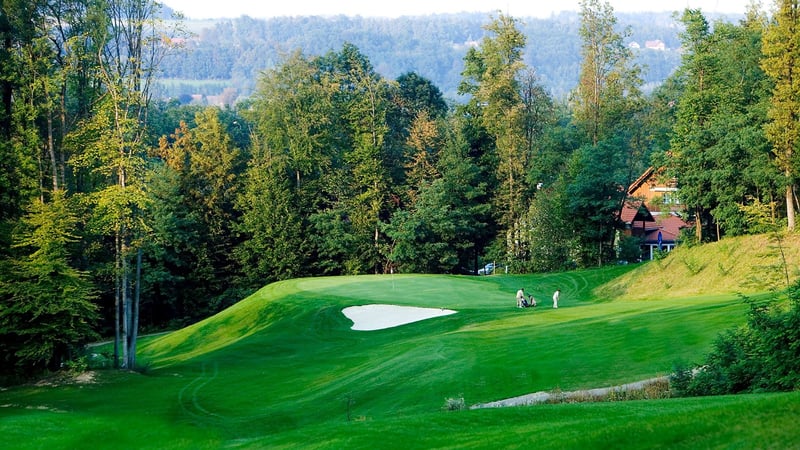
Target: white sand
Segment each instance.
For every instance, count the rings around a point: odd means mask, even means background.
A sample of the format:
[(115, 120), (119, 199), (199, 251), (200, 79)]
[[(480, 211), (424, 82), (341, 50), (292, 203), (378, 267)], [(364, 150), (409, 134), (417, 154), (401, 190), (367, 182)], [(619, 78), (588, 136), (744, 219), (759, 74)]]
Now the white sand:
[(456, 313), (457, 311), (447, 309), (414, 307), (380, 304), (369, 304), (371, 305), (355, 306), (343, 308), (342, 313), (353, 322), (352, 330), (367, 331), (385, 329), (436, 317), (444, 316)]

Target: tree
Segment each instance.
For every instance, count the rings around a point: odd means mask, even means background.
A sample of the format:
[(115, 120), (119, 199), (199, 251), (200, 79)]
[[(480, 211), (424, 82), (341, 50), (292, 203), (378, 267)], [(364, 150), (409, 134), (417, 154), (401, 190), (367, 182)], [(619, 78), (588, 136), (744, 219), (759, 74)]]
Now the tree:
[(27, 205), (33, 198), (42, 195), (39, 168), (41, 138), (36, 122), (39, 113), (37, 79), (28, 69), (35, 63), (40, 70), (45, 63), (33, 48), (41, 49), (42, 41), (41, 30), (34, 25), (42, 22), (41, 3), (19, 0), (10, 0), (0, 3), (0, 220), (15, 220), (23, 214)]
[(299, 53), (294, 53), (287, 58), (281, 66), (265, 72), (259, 82), (259, 87), (252, 101), (252, 121), (255, 127), (252, 133), (252, 153), (242, 193), (237, 202), (243, 218), (239, 229), (244, 235), (244, 241), (236, 253), (248, 280), (259, 285), (265, 281), (290, 278), (312, 273), (313, 255), (311, 216), (329, 207), (327, 189), (338, 184), (332, 182), (338, 175), (341, 165), (341, 148), (347, 145), (344, 120), (334, 106), (334, 94), (337, 88), (317, 60), (309, 60)]
[(775, 177), (767, 170), (769, 156), (762, 132), (770, 83), (759, 67), (760, 44), (763, 21), (753, 13), (739, 25), (717, 23), (712, 32), (708, 23), (699, 10), (686, 10), (682, 18), (686, 27), (684, 38), (686, 50), (680, 72), (685, 89), (678, 101), (669, 165), (680, 186), (681, 200), (695, 212), (696, 237), (699, 241), (710, 235), (719, 238), (724, 234), (736, 235), (746, 232), (747, 226), (742, 208), (755, 199), (769, 198), (772, 194)]
[(709, 185), (709, 155), (705, 150), (710, 144), (710, 134), (705, 131), (712, 113), (714, 96), (710, 92), (711, 86), (717, 85), (711, 79), (717, 74), (713, 71), (716, 56), (712, 51), (710, 25), (700, 11), (688, 9), (682, 14), (682, 20), (686, 29), (682, 36), (686, 50), (681, 70), (685, 71), (686, 77), (685, 91), (680, 100), (672, 143), (672, 149), (681, 179), (681, 196), (684, 203), (695, 210), (695, 229), (698, 242), (703, 240), (703, 225), (708, 207), (712, 200)]
[(102, 135), (102, 145), (113, 151), (103, 163), (109, 170), (111, 184), (99, 194), (99, 202), (106, 206), (105, 212), (112, 212), (116, 282), (115, 311), (119, 316), (115, 323), (115, 365), (118, 361), (118, 347), (122, 338), (122, 367), (135, 368), (136, 346), (138, 327), (138, 290), (131, 299), (132, 290), (130, 260), (140, 251), (139, 246), (144, 233), (141, 211), (145, 204), (142, 186), (146, 137), (146, 119), (152, 86), (159, 64), (171, 48), (175, 34), (180, 31), (180, 22), (168, 30), (159, 19), (161, 5), (151, 0), (110, 0), (103, 4), (107, 27), (103, 48), (100, 52), (100, 74), (106, 93), (106, 102), (109, 126)]
[(345, 232), (351, 236), (328, 235), (327, 238), (349, 240), (356, 245), (350, 246), (347, 268), (348, 273), (381, 272), (385, 270), (385, 245), (380, 232), (382, 220), (389, 212), (388, 198), (390, 182), (387, 166), (387, 145), (385, 141), (389, 128), (387, 121), (389, 105), (389, 84), (375, 72), (369, 60), (353, 45), (346, 43), (338, 54), (329, 54), (318, 61), (328, 84), (338, 87), (333, 97), (335, 108), (341, 110), (341, 125), (346, 126), (346, 146), (341, 155), (342, 169), (339, 173), (341, 185), (331, 192), (331, 208), (322, 214), (332, 214), (348, 224), (334, 232)]
[(640, 69), (632, 63), (633, 57), (630, 49), (625, 45), (624, 39), (631, 33), (627, 29), (622, 35), (616, 31), (617, 21), (610, 3), (597, 0), (584, 0), (580, 2), (582, 53), (583, 60), (581, 65), (580, 80), (573, 97), (576, 120), (583, 125), (592, 143), (596, 144), (627, 123), (625, 116), (630, 113), (632, 104), (639, 98)]
[(456, 123), (449, 123), (447, 127), (451, 131), (442, 136), (442, 145), (438, 148), (435, 165), (417, 185), (413, 202), (407, 209), (397, 212), (385, 229), (392, 241), (391, 262), (404, 272), (447, 273), (460, 273), (474, 270), (479, 244), (487, 239), (486, 235), (492, 231), (486, 226), (491, 216), (490, 205), (481, 199), (486, 197), (486, 184), (481, 178), (479, 169), (469, 154), (469, 145), (459, 132), (460, 126)]
[(562, 271), (570, 268), (570, 263), (573, 259), (572, 251), (574, 247), (569, 205), (566, 190), (563, 184), (567, 181), (562, 178), (558, 182), (539, 192), (532, 200), (528, 211), (527, 221), (530, 225), (528, 238), (529, 246), (532, 257), (524, 269), (528, 271), (535, 272)]
[(715, 52), (721, 56), (719, 100), (709, 127), (716, 141), (709, 151), (713, 163), (711, 185), (717, 205), (709, 211), (718, 227), (717, 235), (737, 235), (749, 232), (748, 220), (743, 211), (746, 206), (759, 202), (771, 202), (780, 183), (780, 175), (771, 162), (769, 143), (763, 131), (766, 121), (772, 83), (760, 67), (762, 38), (766, 20), (755, 9), (751, 9), (745, 19), (738, 24), (718, 23), (713, 31)]
[[(634, 130), (639, 127), (635, 119), (641, 107), (640, 68), (632, 62), (632, 54), (623, 41), (629, 30), (621, 34), (616, 30), (617, 20), (609, 3), (596, 0), (583, 0), (581, 6), (582, 63), (579, 83), (573, 94), (574, 122), (586, 134), (586, 143), (578, 149), (572, 159), (569, 188), (571, 209), (575, 214), (575, 222), (583, 224), (578, 231), (579, 241), (576, 258), (580, 264), (586, 264), (593, 259), (599, 265), (614, 257), (613, 244), (617, 222), (625, 200), (625, 189), (634, 178), (641, 145)], [(602, 165), (603, 171), (595, 170)]]
[(242, 213), (239, 229), (247, 236), (236, 250), (236, 256), (243, 269), (245, 278), (250, 286), (257, 287), (272, 281), (302, 276), (311, 273), (309, 269), (309, 243), (307, 218), (303, 217), (301, 208), (296, 203), (296, 198), (292, 193), (292, 187), (286, 155), (255, 148), (242, 193), (237, 204)]
[(235, 206), (245, 162), (220, 120), (218, 109), (210, 107), (197, 113), (194, 120), (195, 126), (191, 129), (183, 122), (170, 138), (162, 137), (157, 154), (164, 160), (164, 167), (157, 169), (157, 176), (148, 177), (147, 190), (151, 212), (147, 212), (152, 239), (148, 239), (148, 249), (158, 258), (147, 258), (146, 263), (165, 275), (163, 281), (153, 280), (158, 285), (147, 287), (171, 291), (175, 288), (174, 297), (165, 300), (176, 305), (180, 314), (178, 324), (193, 321), (220, 310), (240, 292), (224, 281), (236, 278), (241, 273), (233, 252), (239, 243), (236, 223), (240, 216)]
[(407, 72), (396, 79), (397, 86), (390, 91), (391, 102), (387, 114), (387, 122), (389, 126), (389, 132), (386, 137), (387, 147), (387, 166), (392, 183), (397, 186), (407, 184), (405, 167), (409, 158), (416, 154), (417, 150), (409, 147), (408, 143), (416, 122), (422, 115), (431, 121), (444, 118), (448, 112), (448, 108), (440, 90), (429, 80), (413, 72)]
[(28, 375), (46, 370), (57, 370), (63, 362), (75, 356), (83, 344), (97, 336), (91, 327), (98, 316), (93, 302), (95, 291), (86, 274), (75, 269), (70, 262), (70, 247), (77, 239), (74, 235), (78, 222), (69, 202), (61, 192), (57, 192), (50, 203), (36, 202), (30, 212), (24, 219), (15, 244), (18, 254), (16, 258), (0, 262), (0, 338), (0, 358), (4, 361), (3, 372)]
[(797, 41), (800, 37), (800, 3), (796, 0), (780, 0), (775, 2), (777, 7), (773, 23), (766, 30), (763, 41), (763, 52), (762, 69), (773, 79), (775, 84), (772, 95), (772, 103), (768, 112), (769, 122), (765, 127), (765, 132), (773, 148), (776, 163), (782, 172), (784, 177), (787, 226), (789, 230), (794, 230), (795, 226), (796, 178), (798, 173), (798, 158), (796, 149), (800, 142), (800, 78), (797, 73), (800, 66), (800, 46)]
[(184, 172), (183, 186), (203, 221), (203, 229), (201, 233), (209, 244), (208, 254), (221, 279), (226, 279), (238, 271), (232, 267), (233, 262), (230, 256), (236, 242), (233, 224), (238, 219), (234, 204), (239, 191), (239, 176), (244, 172), (244, 162), (241, 151), (233, 145), (232, 139), (220, 121), (218, 110), (214, 108), (207, 108), (196, 115), (195, 119), (196, 127), (191, 131), (192, 143), (188, 156), (188, 165)]
[(522, 52), (526, 44), (526, 37), (518, 30), (518, 21), (510, 16), (501, 14), (484, 28), (490, 33), (481, 42), (478, 49), (471, 49), (465, 58), (464, 78), (459, 88), (461, 93), (473, 95), (469, 105), (478, 115), (481, 125), (492, 138), (496, 154), (488, 162), (493, 164), (498, 185), (494, 197), (499, 222), (504, 229), (503, 238), (506, 256), (512, 265), (527, 258), (523, 237), (525, 225), (523, 221), (527, 200), (526, 174), (531, 157), (529, 144), (526, 140), (526, 126), (530, 128), (528, 111), (522, 97), (522, 88), (519, 78), (525, 66), (522, 60)]
[(412, 207), (415, 203), (418, 191), (427, 183), (433, 180), (438, 174), (436, 167), (435, 167), (441, 140), (437, 122), (430, 118), (427, 112), (423, 110), (416, 117), (411, 126), (407, 142), (412, 152), (406, 166), (406, 180), (408, 187), (408, 198)]

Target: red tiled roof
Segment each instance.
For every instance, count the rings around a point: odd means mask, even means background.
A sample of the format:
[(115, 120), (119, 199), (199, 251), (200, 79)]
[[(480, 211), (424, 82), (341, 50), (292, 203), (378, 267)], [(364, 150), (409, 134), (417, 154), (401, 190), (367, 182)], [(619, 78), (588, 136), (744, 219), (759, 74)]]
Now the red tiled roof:
[(658, 216), (654, 225), (646, 227), (645, 242), (657, 242), (659, 230), (662, 234), (662, 242), (672, 242), (676, 241), (680, 233), (680, 230), (688, 226), (679, 216), (671, 214), (667, 214), (662, 216)]
[(647, 208), (643, 205), (641, 201), (626, 201), (623, 206), (620, 216), (620, 218), (623, 223), (630, 224), (635, 221), (640, 222), (654, 222), (655, 220)]

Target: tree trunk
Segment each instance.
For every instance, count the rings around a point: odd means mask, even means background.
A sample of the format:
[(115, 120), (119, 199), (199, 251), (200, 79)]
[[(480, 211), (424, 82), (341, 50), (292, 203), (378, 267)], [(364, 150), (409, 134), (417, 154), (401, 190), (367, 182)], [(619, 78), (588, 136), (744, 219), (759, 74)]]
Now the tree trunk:
[(702, 232), (702, 208), (698, 207), (696, 210), (695, 219), (696, 235), (697, 241), (698, 243), (702, 242), (703, 233)]
[(52, 110), (48, 106), (47, 115), (47, 146), (50, 159), (51, 168), (52, 174), (51, 173), (52, 178), (53, 192), (58, 191), (59, 187), (58, 167), (54, 143)]
[(139, 304), (140, 302), (140, 288), (142, 257), (142, 251), (140, 247), (137, 252), (136, 274), (135, 278), (134, 299), (132, 309), (132, 322), (130, 344), (128, 368), (132, 369), (136, 369), (136, 351), (138, 335)]
[(795, 219), (794, 196), (793, 192), (794, 190), (794, 186), (795, 185), (791, 184), (786, 187), (786, 194), (787, 216), (787, 227), (789, 231), (793, 231), (795, 228)]
[(114, 351), (114, 368), (120, 368), (120, 363), (119, 357), (120, 355), (120, 340), (121, 336), (120, 331), (120, 319), (121, 297), (120, 274), (119, 248), (120, 236), (118, 231), (115, 237), (115, 251), (116, 255), (115, 264), (115, 310), (114, 315), (115, 319), (114, 332), (115, 330)]
[(60, 110), (60, 137), (59, 168), (58, 172), (60, 177), (60, 184), (64, 189), (68, 189), (66, 185), (66, 162), (63, 148), (64, 138), (67, 133), (66, 104), (66, 80), (62, 85), (60, 100), (61, 105)]
[[(129, 290), (128, 285), (129, 281), (128, 276), (128, 266), (125, 254), (128, 247), (123, 243), (120, 253), (121, 265), (120, 275), (121, 281), (122, 313), (123, 311), (122, 324), (122, 336), (123, 334), (122, 350), (123, 368), (129, 368), (127, 364), (128, 360), (129, 340), (130, 307)], [(125, 239), (123, 236), (123, 242)]]

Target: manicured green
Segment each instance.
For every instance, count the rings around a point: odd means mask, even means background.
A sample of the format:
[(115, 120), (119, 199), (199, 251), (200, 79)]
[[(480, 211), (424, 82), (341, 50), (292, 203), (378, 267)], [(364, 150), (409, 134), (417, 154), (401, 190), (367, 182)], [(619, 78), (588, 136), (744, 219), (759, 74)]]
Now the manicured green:
[[(484, 277), (397, 275), (296, 279), (272, 284), (221, 313), (195, 325), (141, 342), (139, 360), (150, 368), (143, 374), (99, 371), (93, 383), (14, 387), (0, 392), (0, 447), (17, 448), (422, 448), (518, 448), (534, 446), (545, 448), (762, 447), (786, 448), (800, 445), (800, 438), (792, 431), (800, 416), (799, 393), (592, 404), (568, 404), (481, 410), (445, 411), (445, 399), (463, 397), (467, 406), (543, 390), (603, 387), (668, 374), (674, 363), (701, 361), (719, 331), (745, 321), (746, 304), (734, 296), (635, 301), (597, 297), (591, 293), (598, 286), (633, 269), (629, 267), (543, 275), (499, 275)], [(353, 331), (341, 311), (344, 306), (381, 303), (456, 309), (459, 313), (379, 331)], [(515, 308), (514, 292), (521, 287), (534, 294), (542, 306), (524, 310)], [(559, 309), (550, 308), (554, 288), (563, 290)]]

